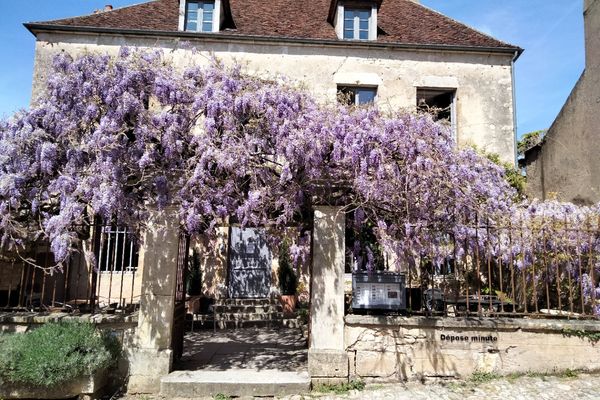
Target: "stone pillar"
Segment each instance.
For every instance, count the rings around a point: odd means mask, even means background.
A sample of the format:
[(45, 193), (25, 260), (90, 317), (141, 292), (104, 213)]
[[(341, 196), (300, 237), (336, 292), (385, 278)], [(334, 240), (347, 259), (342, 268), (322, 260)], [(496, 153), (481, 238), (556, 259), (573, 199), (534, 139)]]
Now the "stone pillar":
[(347, 381), (349, 372), (347, 355), (344, 342), (344, 267), (345, 257), (344, 253), (345, 237), (345, 213), (341, 207), (319, 206), (314, 209), (314, 216), (311, 300), (311, 328), (308, 358), (309, 373), (315, 383), (331, 383), (343, 381)]
[(135, 393), (157, 393), (160, 388), (160, 378), (170, 372), (172, 368), (173, 358), (171, 344), (174, 316), (178, 247), (179, 243), (179, 223), (172, 210), (153, 215), (143, 236), (143, 241), (139, 256), (140, 264), (143, 268), (142, 285), (138, 326), (136, 333), (136, 342), (129, 355), (130, 373), (128, 387), (128, 392)]

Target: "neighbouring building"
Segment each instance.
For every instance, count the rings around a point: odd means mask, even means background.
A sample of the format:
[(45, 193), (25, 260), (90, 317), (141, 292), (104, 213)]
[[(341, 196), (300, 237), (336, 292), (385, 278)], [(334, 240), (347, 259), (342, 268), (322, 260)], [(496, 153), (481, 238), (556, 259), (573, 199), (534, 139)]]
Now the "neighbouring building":
[(585, 46), (586, 56), (584, 70), (563, 107), (545, 136), (542, 142), (526, 151), (523, 162), (527, 172), (527, 191), (529, 196), (540, 200), (555, 199), (586, 205), (593, 204), (600, 201), (600, 125), (600, 50), (600, 0), (584, 0)]

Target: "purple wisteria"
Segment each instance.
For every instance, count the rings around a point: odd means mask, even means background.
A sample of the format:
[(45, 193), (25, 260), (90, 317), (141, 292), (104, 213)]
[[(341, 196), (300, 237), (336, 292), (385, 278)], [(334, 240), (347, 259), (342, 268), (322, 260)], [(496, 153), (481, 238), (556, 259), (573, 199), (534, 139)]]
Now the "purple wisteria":
[[(534, 263), (537, 252), (550, 250), (562, 264), (600, 248), (597, 239), (581, 238), (564, 227), (586, 225), (597, 230), (599, 209), (555, 203), (517, 204), (515, 191), (505, 182), (503, 169), (469, 149), (457, 149), (447, 128), (434, 122), (429, 116), (406, 113), (389, 114), (372, 107), (349, 107), (338, 104), (322, 104), (294, 83), (280, 78), (262, 79), (244, 74), (239, 66), (227, 67), (212, 59), (210, 65), (176, 69), (161, 52), (142, 52), (123, 49), (117, 57), (90, 54), (74, 59), (64, 53), (56, 58), (45, 92), (30, 110), (19, 113), (0, 124), (0, 232), (3, 246), (22, 250), (35, 240), (49, 241), (57, 266), (64, 264), (78, 247), (84, 230), (96, 218), (141, 230), (152, 211), (175, 207), (183, 229), (190, 233), (215, 234), (215, 227), (234, 221), (246, 226), (267, 226), (271, 232), (308, 222), (314, 204), (342, 204), (363, 223), (371, 225), (380, 244), (393, 255), (398, 267), (425, 255), (436, 262), (450, 256), (463, 258), (477, 250), (524, 268)], [(509, 231), (522, 225), (533, 246), (518, 248)], [(372, 250), (358, 245), (355, 254), (363, 254), (368, 268), (373, 268)], [(291, 247), (294, 258), (301, 258), (304, 239)], [(504, 229), (478, 229), (483, 223)]]

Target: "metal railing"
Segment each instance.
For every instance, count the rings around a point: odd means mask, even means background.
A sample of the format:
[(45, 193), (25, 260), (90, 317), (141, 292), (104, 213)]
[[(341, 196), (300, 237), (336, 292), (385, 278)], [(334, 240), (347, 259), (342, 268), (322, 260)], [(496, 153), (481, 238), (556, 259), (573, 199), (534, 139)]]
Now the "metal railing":
[[(138, 245), (134, 233), (126, 228), (107, 225), (96, 225), (91, 227), (90, 240), (85, 241), (82, 249), (72, 255), (69, 263), (61, 269), (53, 268), (53, 256), (47, 244), (37, 244), (27, 256), (36, 261), (37, 267), (8, 252), (4, 252), (0, 257), (0, 310), (56, 311), (90, 313), (95, 312), (120, 312), (135, 309), (139, 303), (141, 288), (141, 269), (138, 269)], [(95, 262), (84, 257), (85, 251), (91, 251), (94, 255)]]
[(544, 318), (596, 318), (600, 313), (600, 289), (598, 285), (600, 274), (600, 232), (593, 224), (584, 223), (578, 226), (569, 226), (566, 222), (557, 226), (556, 221), (539, 221), (533, 226), (515, 225), (499, 226), (489, 223), (479, 223), (464, 226), (470, 232), (460, 238), (446, 232), (434, 232), (426, 228), (419, 228), (424, 240), (432, 240), (431, 251), (424, 250), (409, 263), (400, 263), (399, 272), (406, 274), (406, 307), (409, 314), (425, 314), (445, 316), (476, 316), (499, 317), (504, 316), (521, 317), (526, 316)]

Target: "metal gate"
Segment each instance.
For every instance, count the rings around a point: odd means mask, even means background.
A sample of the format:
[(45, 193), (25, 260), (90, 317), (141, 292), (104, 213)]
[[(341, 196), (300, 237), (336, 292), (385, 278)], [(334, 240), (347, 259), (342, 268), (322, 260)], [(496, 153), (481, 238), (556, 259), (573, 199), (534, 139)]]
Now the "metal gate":
[(187, 273), (188, 257), (190, 240), (188, 236), (182, 233), (179, 237), (179, 244), (177, 261), (176, 284), (176, 289), (174, 311), (173, 328), (171, 346), (175, 360), (179, 360), (183, 353), (183, 347), (185, 328), (186, 307), (185, 306), (186, 295), (185, 290), (185, 285)]
[(249, 228), (231, 227), (229, 238), (229, 298), (265, 298), (269, 296), (271, 283), (271, 267), (272, 255), (267, 243), (265, 231), (259, 228)]

